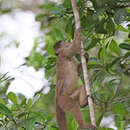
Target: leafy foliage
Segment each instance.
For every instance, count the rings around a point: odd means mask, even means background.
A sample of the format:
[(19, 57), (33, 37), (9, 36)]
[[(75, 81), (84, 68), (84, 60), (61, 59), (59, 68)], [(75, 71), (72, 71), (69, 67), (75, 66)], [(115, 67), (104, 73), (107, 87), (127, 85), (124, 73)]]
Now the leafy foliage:
[[(127, 124), (129, 124), (129, 114), (130, 103), (128, 103), (130, 98), (129, 96), (130, 88), (129, 82), (130, 70), (130, 40), (128, 36), (130, 32), (130, 27), (124, 28), (123, 24), (130, 21), (129, 17), (130, 15), (129, 4), (130, 4), (128, 0), (116, 0), (118, 1), (110, 0), (105, 0), (99, 1), (91, 0), (86, 2), (85, 0), (78, 0), (78, 7), (83, 31), (83, 35), (85, 50), (90, 54), (90, 58), (88, 64), (90, 82), (93, 95), (95, 100), (95, 105), (97, 122), (98, 128), (102, 119), (107, 113), (111, 114), (112, 112), (115, 116), (116, 126), (120, 129), (124, 129)], [(49, 32), (45, 36), (52, 40), (46, 41), (47, 46), (48, 44), (51, 50), (55, 42), (60, 40), (71, 41), (73, 37), (74, 33), (74, 18), (71, 5), (70, 0), (65, 0), (64, 2), (59, 4), (52, 2), (47, 1), (46, 4), (39, 6), (43, 13), (36, 16), (36, 20), (41, 22), (41, 29), (49, 28)], [(55, 68), (51, 67), (50, 64), (55, 64), (55, 58), (53, 61), (52, 58), (56, 56), (52, 52), (49, 56), (45, 58), (44, 62), (48, 61), (46, 70), (47, 78), (52, 79), (50, 80), (53, 84), (55, 81)], [(120, 42), (117, 38), (122, 35), (126, 36), (122, 38), (124, 42)], [(50, 53), (48, 49), (45, 50)], [(120, 123), (123, 122), (123, 124)], [(76, 127), (76, 125), (73, 126)]]
[[(3, 128), (14, 129), (12, 128), (25, 129), (30, 130), (35, 129), (40, 130), (46, 128), (46, 129), (55, 127), (55, 130), (57, 130), (57, 127), (55, 123), (51, 121), (54, 117), (53, 115), (47, 114), (45, 110), (42, 109), (44, 108), (38, 109), (35, 107), (37, 101), (39, 100), (40, 96), (41, 95), (35, 95), (33, 99), (27, 99), (22, 95), (21, 94), (17, 96), (12, 92), (8, 93), (8, 99), (12, 101), (12, 104), (6, 103), (6, 106), (5, 103), (6, 102), (0, 103), (0, 116), (1, 118), (0, 123), (2, 127)], [(35, 110), (37, 109), (37, 111)]]

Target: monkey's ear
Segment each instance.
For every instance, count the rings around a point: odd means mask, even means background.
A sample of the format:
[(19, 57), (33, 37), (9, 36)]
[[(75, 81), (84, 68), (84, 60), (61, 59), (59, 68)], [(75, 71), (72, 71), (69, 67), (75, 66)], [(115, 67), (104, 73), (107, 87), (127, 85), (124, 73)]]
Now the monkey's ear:
[(61, 47), (61, 42), (63, 41), (60, 41), (56, 42), (54, 46), (54, 50), (55, 50)]
[(59, 41), (55, 43), (54, 48), (54, 52), (56, 55), (57, 56), (58, 56), (60, 47), (61, 47), (61, 42), (63, 41)]
[(86, 60), (87, 63), (89, 59), (89, 57), (88, 53), (85, 53), (84, 56)]

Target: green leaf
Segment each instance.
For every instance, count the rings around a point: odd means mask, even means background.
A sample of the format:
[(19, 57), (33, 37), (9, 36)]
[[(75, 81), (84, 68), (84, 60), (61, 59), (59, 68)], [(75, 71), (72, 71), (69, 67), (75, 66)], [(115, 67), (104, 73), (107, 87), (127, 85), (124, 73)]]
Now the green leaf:
[(116, 24), (115, 26), (117, 30), (125, 32), (129, 32), (129, 30), (120, 25), (118, 25)]
[(118, 57), (114, 58), (111, 62), (106, 65), (106, 68), (111, 68), (112, 66), (118, 62), (119, 62), (122, 57)]
[(26, 103), (27, 108), (31, 108), (32, 106), (32, 99), (28, 99), (27, 104)]
[(70, 8), (71, 6), (71, 1), (69, 0), (64, 0), (64, 1), (63, 5), (67, 8)]
[(101, 100), (105, 101), (103, 102), (107, 101), (110, 95), (111, 94), (107, 91), (103, 91), (99, 92), (102, 96)]
[(126, 10), (129, 14), (130, 12), (130, 8), (126, 8)]
[(130, 50), (130, 44), (125, 43), (121, 43), (120, 45), (119, 43), (119, 47), (123, 49)]
[(84, 49), (88, 50), (91, 49), (96, 46), (96, 45), (100, 40), (95, 38), (93, 39), (92, 40), (88, 45), (87, 43), (87, 47)]
[(124, 56), (124, 58), (126, 58), (130, 56), (130, 52), (127, 52)]
[(118, 46), (115, 40), (112, 40), (110, 44), (109, 45), (109, 49), (118, 55), (119, 55), (119, 51)]
[(48, 35), (49, 36), (45, 36), (46, 49), (48, 53), (48, 54), (53, 55), (54, 55), (53, 49), (54, 41), (52, 37)]
[(18, 99), (20, 102), (20, 104), (21, 106), (26, 105), (26, 99), (27, 101), (26, 97), (22, 94), (18, 94)]
[[(83, 15), (81, 18), (81, 23), (82, 27), (88, 29), (86, 30), (91, 30), (93, 26), (94, 27), (99, 21), (97, 16), (97, 19), (95, 14), (95, 17), (93, 14), (93, 16), (89, 14), (90, 15)], [(96, 18), (96, 19), (95, 20), (95, 18)]]
[(78, 128), (78, 127), (77, 123), (75, 119), (73, 119), (71, 123), (71, 126), (72, 130), (77, 130)]
[(124, 20), (125, 22), (125, 19), (127, 15), (126, 9), (124, 8), (122, 9), (117, 10), (114, 16), (114, 19), (117, 24), (121, 24)]
[(106, 30), (104, 28), (105, 19), (102, 19), (97, 25), (95, 29), (96, 33), (106, 34)]
[(54, 31), (56, 35), (56, 40), (58, 41), (62, 41), (60, 40), (64, 41), (64, 37), (61, 31), (59, 30), (61, 29), (55, 28), (54, 27)]
[(8, 99), (11, 100), (12, 103), (17, 104), (18, 102), (18, 100), (16, 94), (12, 92), (9, 92), (8, 95)]
[(21, 118), (27, 116), (27, 113), (26, 112), (23, 112), (19, 113), (17, 117), (20, 119)]
[(34, 104), (39, 100), (40, 96), (40, 94), (37, 94), (34, 98), (32, 104)]
[(83, 84), (83, 80), (82, 82), (81, 78), (79, 78), (77, 84), (75, 85), (80, 86), (84, 85)]
[(26, 124), (25, 127), (26, 125), (26, 130), (33, 130), (35, 125), (35, 118), (31, 118), (31, 119), (26, 120)]
[(46, 16), (48, 15), (44, 14), (38, 14), (35, 18), (36, 21), (40, 21), (41, 20)]
[(102, 62), (103, 63), (105, 63), (105, 58), (106, 48), (104, 48), (106, 47), (102, 48), (102, 50), (101, 50), (99, 55), (100, 59)]
[(118, 114), (123, 115), (125, 116), (126, 112), (125, 108), (123, 104), (124, 103), (118, 102), (116, 102), (115, 104), (114, 102), (113, 111)]
[(12, 115), (12, 113), (4, 104), (0, 103), (0, 112), (5, 115), (10, 116)]
[(16, 110), (20, 109), (21, 106), (18, 104), (14, 104), (16, 105), (12, 105), (11, 108), (12, 111), (18, 111)]
[(5, 104), (4, 100), (1, 98), (0, 99), (0, 103)]
[(105, 29), (108, 33), (114, 32), (115, 30), (115, 26), (113, 21), (111, 20), (113, 19), (109, 19), (106, 24)]
[(88, 66), (89, 70), (91, 68), (102, 68), (101, 62), (97, 59), (95, 58), (90, 58), (88, 64)]
[(105, 113), (100, 113), (102, 114), (98, 114), (98, 118), (96, 122), (97, 126), (99, 126), (103, 118), (104, 114)]
[(71, 34), (72, 33), (73, 25), (72, 21), (73, 17), (70, 17), (68, 20), (67, 25), (66, 23), (65, 31), (66, 33), (70, 33)]
[(47, 4), (45, 5), (46, 4), (39, 6), (39, 8), (44, 9), (50, 11), (59, 11), (61, 9), (55, 6), (57, 5), (53, 4)]
[(95, 68), (102, 68), (102, 65), (100, 63), (96, 62), (88, 62), (88, 69)]

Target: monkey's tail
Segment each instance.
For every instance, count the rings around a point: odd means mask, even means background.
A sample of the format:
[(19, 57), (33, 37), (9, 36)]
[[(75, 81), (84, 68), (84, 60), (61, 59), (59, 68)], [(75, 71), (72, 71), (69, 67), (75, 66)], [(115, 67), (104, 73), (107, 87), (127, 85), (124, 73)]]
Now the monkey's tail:
[(59, 130), (67, 130), (67, 124), (65, 114), (65, 112), (61, 109), (57, 103), (56, 101), (56, 114), (57, 122), (59, 126)]

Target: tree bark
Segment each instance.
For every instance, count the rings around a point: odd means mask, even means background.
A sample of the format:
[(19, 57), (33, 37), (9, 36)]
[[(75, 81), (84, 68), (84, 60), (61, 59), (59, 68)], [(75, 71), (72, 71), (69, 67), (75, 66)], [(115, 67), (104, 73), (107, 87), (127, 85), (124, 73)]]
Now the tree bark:
[[(88, 103), (90, 112), (91, 124), (95, 126), (96, 128), (96, 122), (94, 110), (94, 106), (93, 101), (91, 95), (89, 83), (88, 77), (88, 73), (87, 69), (86, 60), (84, 56), (85, 52), (84, 53), (83, 39), (81, 41), (81, 52), (80, 50), (81, 55), (81, 59), (83, 71), (85, 86), (86, 91), (88, 96)], [(72, 7), (74, 15), (75, 23), (75, 28), (77, 29), (81, 27), (79, 14), (78, 11), (76, 3), (76, 0), (71, 0)]]

